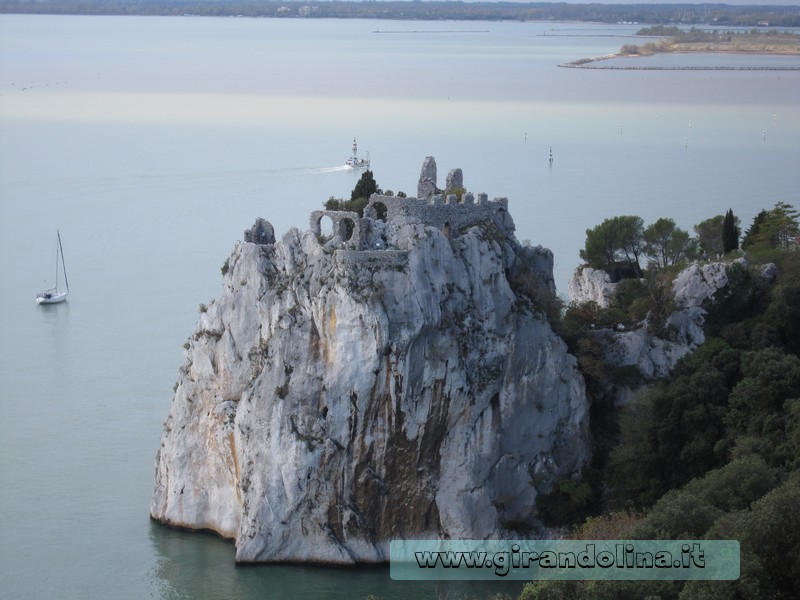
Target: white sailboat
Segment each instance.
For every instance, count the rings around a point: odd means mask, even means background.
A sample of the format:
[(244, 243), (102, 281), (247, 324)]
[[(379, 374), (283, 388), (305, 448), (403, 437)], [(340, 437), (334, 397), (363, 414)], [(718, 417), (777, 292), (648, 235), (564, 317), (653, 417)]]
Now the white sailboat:
[[(48, 289), (36, 295), (36, 300), (37, 304), (53, 304), (62, 302), (66, 300), (69, 290), (62, 245), (60, 236), (60, 232), (57, 231), (56, 264), (56, 274), (54, 287)], [(66, 290), (58, 290), (59, 268), (59, 261), (64, 274)]]

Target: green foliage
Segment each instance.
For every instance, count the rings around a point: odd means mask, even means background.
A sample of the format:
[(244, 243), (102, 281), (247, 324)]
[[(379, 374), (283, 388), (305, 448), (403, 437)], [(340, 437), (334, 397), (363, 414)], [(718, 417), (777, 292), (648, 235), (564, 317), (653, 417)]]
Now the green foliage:
[(683, 359), (681, 366), (687, 368), (689, 372), (697, 370), (704, 365), (709, 363), (718, 355), (731, 348), (724, 339), (713, 337), (707, 337), (703, 344), (699, 346), (691, 353)]
[(535, 581), (526, 583), (518, 600), (668, 600), (677, 600), (682, 582), (658, 581)]
[(632, 274), (638, 278), (641, 272), (639, 260), (644, 248), (643, 231), (643, 220), (637, 216), (620, 216), (607, 219), (593, 229), (587, 229), (585, 247), (579, 252), (581, 259), (594, 268), (606, 270), (611, 273), (626, 267), (632, 269)]
[(636, 32), (636, 35), (643, 36), (656, 36), (673, 37), (681, 34), (682, 30), (678, 26), (658, 25), (657, 26), (645, 27)]
[(369, 199), (373, 193), (382, 193), (373, 176), (372, 171), (366, 170), (362, 175), (352, 191), (350, 200), (338, 199), (331, 196), (324, 204), (325, 210), (336, 211), (345, 211), (357, 213), (359, 217), (363, 217), (364, 210), (369, 202)]
[[(509, 285), (517, 297), (517, 301), (523, 304), (530, 302), (530, 306), (536, 311), (544, 315), (550, 323), (555, 324), (560, 321), (563, 310), (563, 301), (556, 293), (551, 281), (542, 277), (547, 274), (537, 269), (535, 260), (526, 247), (523, 247), (506, 273), (507, 280)], [(495, 242), (501, 245), (507, 241), (507, 236), (500, 231), (495, 223), (491, 221), (481, 221), (476, 225), (481, 239)]]
[(646, 228), (643, 233), (645, 253), (652, 258), (652, 264), (661, 269), (684, 262), (693, 252), (693, 243), (688, 232), (678, 228), (672, 219), (661, 218)]
[(674, 309), (674, 298), (672, 292), (672, 271), (665, 272), (648, 269), (641, 279), (623, 279), (616, 284), (610, 304), (607, 308), (601, 308), (594, 303), (575, 304), (568, 306), (556, 329), (574, 350), (574, 341), (596, 329), (612, 329), (621, 324), (627, 330), (640, 328), (647, 318), (648, 331), (654, 335), (669, 336), (664, 327), (667, 317)]
[(359, 217), (363, 217), (363, 212), (368, 202), (368, 198), (360, 197), (353, 200), (346, 200), (330, 197), (324, 204), (325, 209), (331, 211), (344, 211), (357, 213)]
[(368, 200), (373, 193), (379, 193), (379, 189), (371, 170), (365, 170), (356, 185), (352, 191), (350, 200), (354, 201), (361, 198)]
[(746, 234), (743, 246), (748, 252), (758, 254), (771, 249), (788, 249), (797, 247), (800, 233), (800, 213), (792, 205), (779, 201), (770, 211), (762, 211), (756, 216), (752, 225)]
[(720, 468), (710, 471), (703, 477), (695, 479), (679, 489), (672, 490), (660, 498), (645, 518), (630, 531), (630, 539), (702, 539), (718, 519), (726, 513), (747, 509), (754, 502), (774, 488), (779, 482), (779, 471), (768, 466), (759, 456), (749, 455), (735, 460)]
[[(778, 281), (769, 291), (767, 297), (769, 303), (758, 323), (754, 325), (751, 335), (751, 344), (756, 347), (765, 347), (769, 345), (773, 345), (796, 354), (800, 353), (800, 275), (795, 275), (790, 271), (780, 277)], [(793, 257), (796, 263), (800, 263), (800, 254), (793, 252)], [(795, 268), (793, 273), (800, 273), (800, 269)], [(790, 266), (784, 262), (784, 267)]]
[(767, 211), (762, 209), (754, 218), (753, 222), (750, 227), (745, 233), (742, 242), (742, 249), (749, 249), (756, 241), (759, 235), (761, 226), (767, 219)]
[[(742, 368), (743, 377), (737, 384), (730, 394), (729, 411), (725, 418), (731, 439), (744, 434), (770, 440), (770, 447), (779, 446), (787, 424), (784, 408), (786, 402), (800, 397), (800, 357), (786, 354), (773, 347), (765, 349), (743, 353)], [(790, 457), (770, 455), (765, 458), (780, 462)]]
[(695, 233), (698, 239), (699, 246), (703, 251), (712, 256), (721, 255), (724, 250), (722, 234), (724, 218), (721, 214), (705, 220), (694, 226)]
[(552, 524), (560, 525), (583, 521), (588, 516), (590, 508), (595, 500), (595, 492), (590, 484), (586, 481), (564, 478), (557, 480), (555, 488), (550, 494), (538, 495), (536, 501), (538, 512), (543, 519)]
[(739, 580), (727, 582), (687, 582), (685, 592), (687, 597), (720, 600), (731, 598), (762, 600), (788, 600), (800, 597), (800, 563), (797, 559), (797, 550), (800, 546), (800, 485), (800, 479), (796, 474), (757, 500), (748, 508), (727, 514), (716, 521), (709, 531), (706, 537), (710, 539), (736, 539), (740, 541), (741, 553), (740, 559), (741, 571)]
[(738, 218), (734, 216), (732, 209), (729, 209), (725, 216), (723, 221), (722, 238), (723, 252), (727, 254), (728, 253), (739, 248), (739, 239), (740, 229), (738, 225)]
[(703, 307), (708, 313), (705, 320), (705, 330), (708, 335), (719, 336), (722, 329), (726, 324), (741, 321), (754, 315), (758, 300), (756, 280), (745, 267), (738, 263), (730, 266), (727, 270), (728, 281), (726, 285), (703, 303)]
[(445, 199), (449, 195), (454, 195), (460, 200), (466, 192), (466, 188), (462, 187), (458, 187), (456, 188), (448, 188), (442, 191), (442, 195)]
[[(596, 305), (570, 306), (558, 325), (586, 378), (592, 405), (592, 431), (598, 451), (585, 482), (594, 490), (608, 490), (601, 500), (607, 510), (623, 510), (589, 519), (576, 533), (582, 536), (595, 534), (594, 523), (617, 522), (610, 515), (628, 515), (625, 528), (612, 526), (608, 533), (619, 539), (680, 538), (737, 539), (741, 542), (742, 577), (732, 582), (536, 582), (526, 585), (520, 598), (771, 598), (786, 599), (800, 597), (800, 562), (795, 559), (800, 542), (800, 300), (800, 254), (789, 241), (782, 247), (768, 222), (792, 213), (784, 206), (757, 219), (744, 238), (751, 240), (747, 255), (752, 259), (754, 242), (770, 240), (762, 254), (777, 264), (777, 278), (770, 283), (760, 277), (761, 266), (748, 269), (736, 263), (728, 269), (729, 284), (706, 304), (706, 341), (677, 364), (671, 376), (640, 392), (615, 418), (604, 391), (619, 383), (618, 375), (605, 364), (601, 336), (591, 329), (621, 309), (636, 314), (648, 293), (646, 279), (621, 283), (611, 309), (601, 310)], [(581, 488), (566, 488), (542, 500), (542, 510), (567, 522), (570, 505), (581, 498)], [(641, 517), (631, 518), (631, 509), (647, 511)], [(648, 268), (646, 277), (657, 271)]]
[(642, 219), (636, 216), (622, 216), (604, 220), (600, 225), (586, 231), (586, 240), (584, 249), (580, 250), (580, 256), (591, 267), (604, 270), (612, 275), (612, 280), (641, 277), (640, 258), (649, 256), (649, 268), (656, 270), (663, 270), (669, 267), (682, 264), (697, 253), (696, 243), (687, 232), (679, 228), (672, 219), (661, 218), (645, 228)]
[(610, 454), (606, 475), (612, 498), (617, 506), (632, 503), (636, 506), (647, 506), (667, 491), (722, 464), (724, 460), (725, 419), (729, 394), (738, 377), (739, 353), (715, 339), (700, 353), (711, 358), (706, 362), (687, 360), (678, 369), (678, 374), (670, 384), (658, 383), (642, 393), (630, 404), (623, 409), (619, 417), (620, 443)]

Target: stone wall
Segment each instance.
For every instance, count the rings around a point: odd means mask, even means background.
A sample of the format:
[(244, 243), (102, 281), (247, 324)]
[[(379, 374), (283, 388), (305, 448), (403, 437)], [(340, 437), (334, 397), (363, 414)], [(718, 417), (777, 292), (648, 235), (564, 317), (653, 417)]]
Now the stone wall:
[[(457, 237), (473, 226), (486, 222), (493, 223), (502, 235), (512, 238), (515, 227), (508, 210), (508, 199), (503, 197), (489, 201), (487, 194), (466, 192), (460, 199), (451, 194), (444, 198), (436, 192), (436, 165), (433, 157), (426, 157), (420, 176), (419, 188), (426, 195), (420, 198), (392, 196), (373, 194), (364, 210), (363, 218), (354, 212), (323, 210), (313, 211), (309, 218), (310, 231), (320, 239), (328, 250), (339, 250), (367, 252), (387, 252), (393, 249), (385, 244), (385, 223), (396, 218), (416, 218), (425, 225), (438, 228), (449, 238)], [(275, 243), (272, 225), (260, 218), (251, 229), (245, 232), (245, 241), (264, 244)], [(452, 169), (447, 178), (448, 186), (463, 186), (463, 176), (460, 169)], [(325, 217), (331, 218), (333, 226), (332, 237), (323, 241), (321, 222)], [(347, 254), (346, 262), (353, 263), (360, 259), (356, 256)], [(361, 257), (366, 261), (375, 260), (373, 255)], [(393, 264), (397, 261), (397, 256), (386, 259)]]
[(385, 207), (386, 221), (398, 217), (411, 217), (419, 219), (423, 224), (438, 228), (450, 236), (458, 236), (464, 229), (485, 221), (494, 222), (505, 235), (513, 235), (515, 225), (508, 214), (508, 198), (496, 198), (490, 202), (484, 193), (478, 194), (477, 198), (471, 193), (467, 193), (459, 200), (453, 194), (445, 198), (436, 194), (429, 200), (410, 197), (406, 198), (373, 194), (364, 212), (366, 218), (378, 219), (380, 204)]

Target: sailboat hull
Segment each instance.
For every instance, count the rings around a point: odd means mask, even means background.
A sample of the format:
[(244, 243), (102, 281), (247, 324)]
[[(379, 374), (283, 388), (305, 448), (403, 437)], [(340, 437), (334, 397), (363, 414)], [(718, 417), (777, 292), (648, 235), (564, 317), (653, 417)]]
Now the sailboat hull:
[(44, 292), (37, 295), (36, 300), (37, 304), (54, 304), (64, 302), (67, 298), (68, 292), (63, 291), (61, 292)]
[[(62, 245), (59, 231), (57, 229), (56, 264), (56, 268), (55, 285), (36, 295), (36, 300), (37, 304), (54, 304), (61, 303), (65, 301), (69, 292), (69, 286), (67, 277)], [(59, 291), (58, 287), (59, 273), (59, 258), (63, 270), (64, 280), (67, 289)]]

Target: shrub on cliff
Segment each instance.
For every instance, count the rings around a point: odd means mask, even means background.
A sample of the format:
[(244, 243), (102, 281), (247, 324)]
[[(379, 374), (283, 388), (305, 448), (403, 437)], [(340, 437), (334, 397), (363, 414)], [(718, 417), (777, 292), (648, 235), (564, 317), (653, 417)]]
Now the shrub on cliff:
[(373, 193), (382, 193), (375, 180), (372, 171), (366, 170), (361, 176), (351, 193), (351, 198), (348, 200), (331, 196), (324, 204), (325, 210), (336, 211), (347, 211), (356, 213), (362, 218), (364, 210), (368, 203), (369, 199)]

